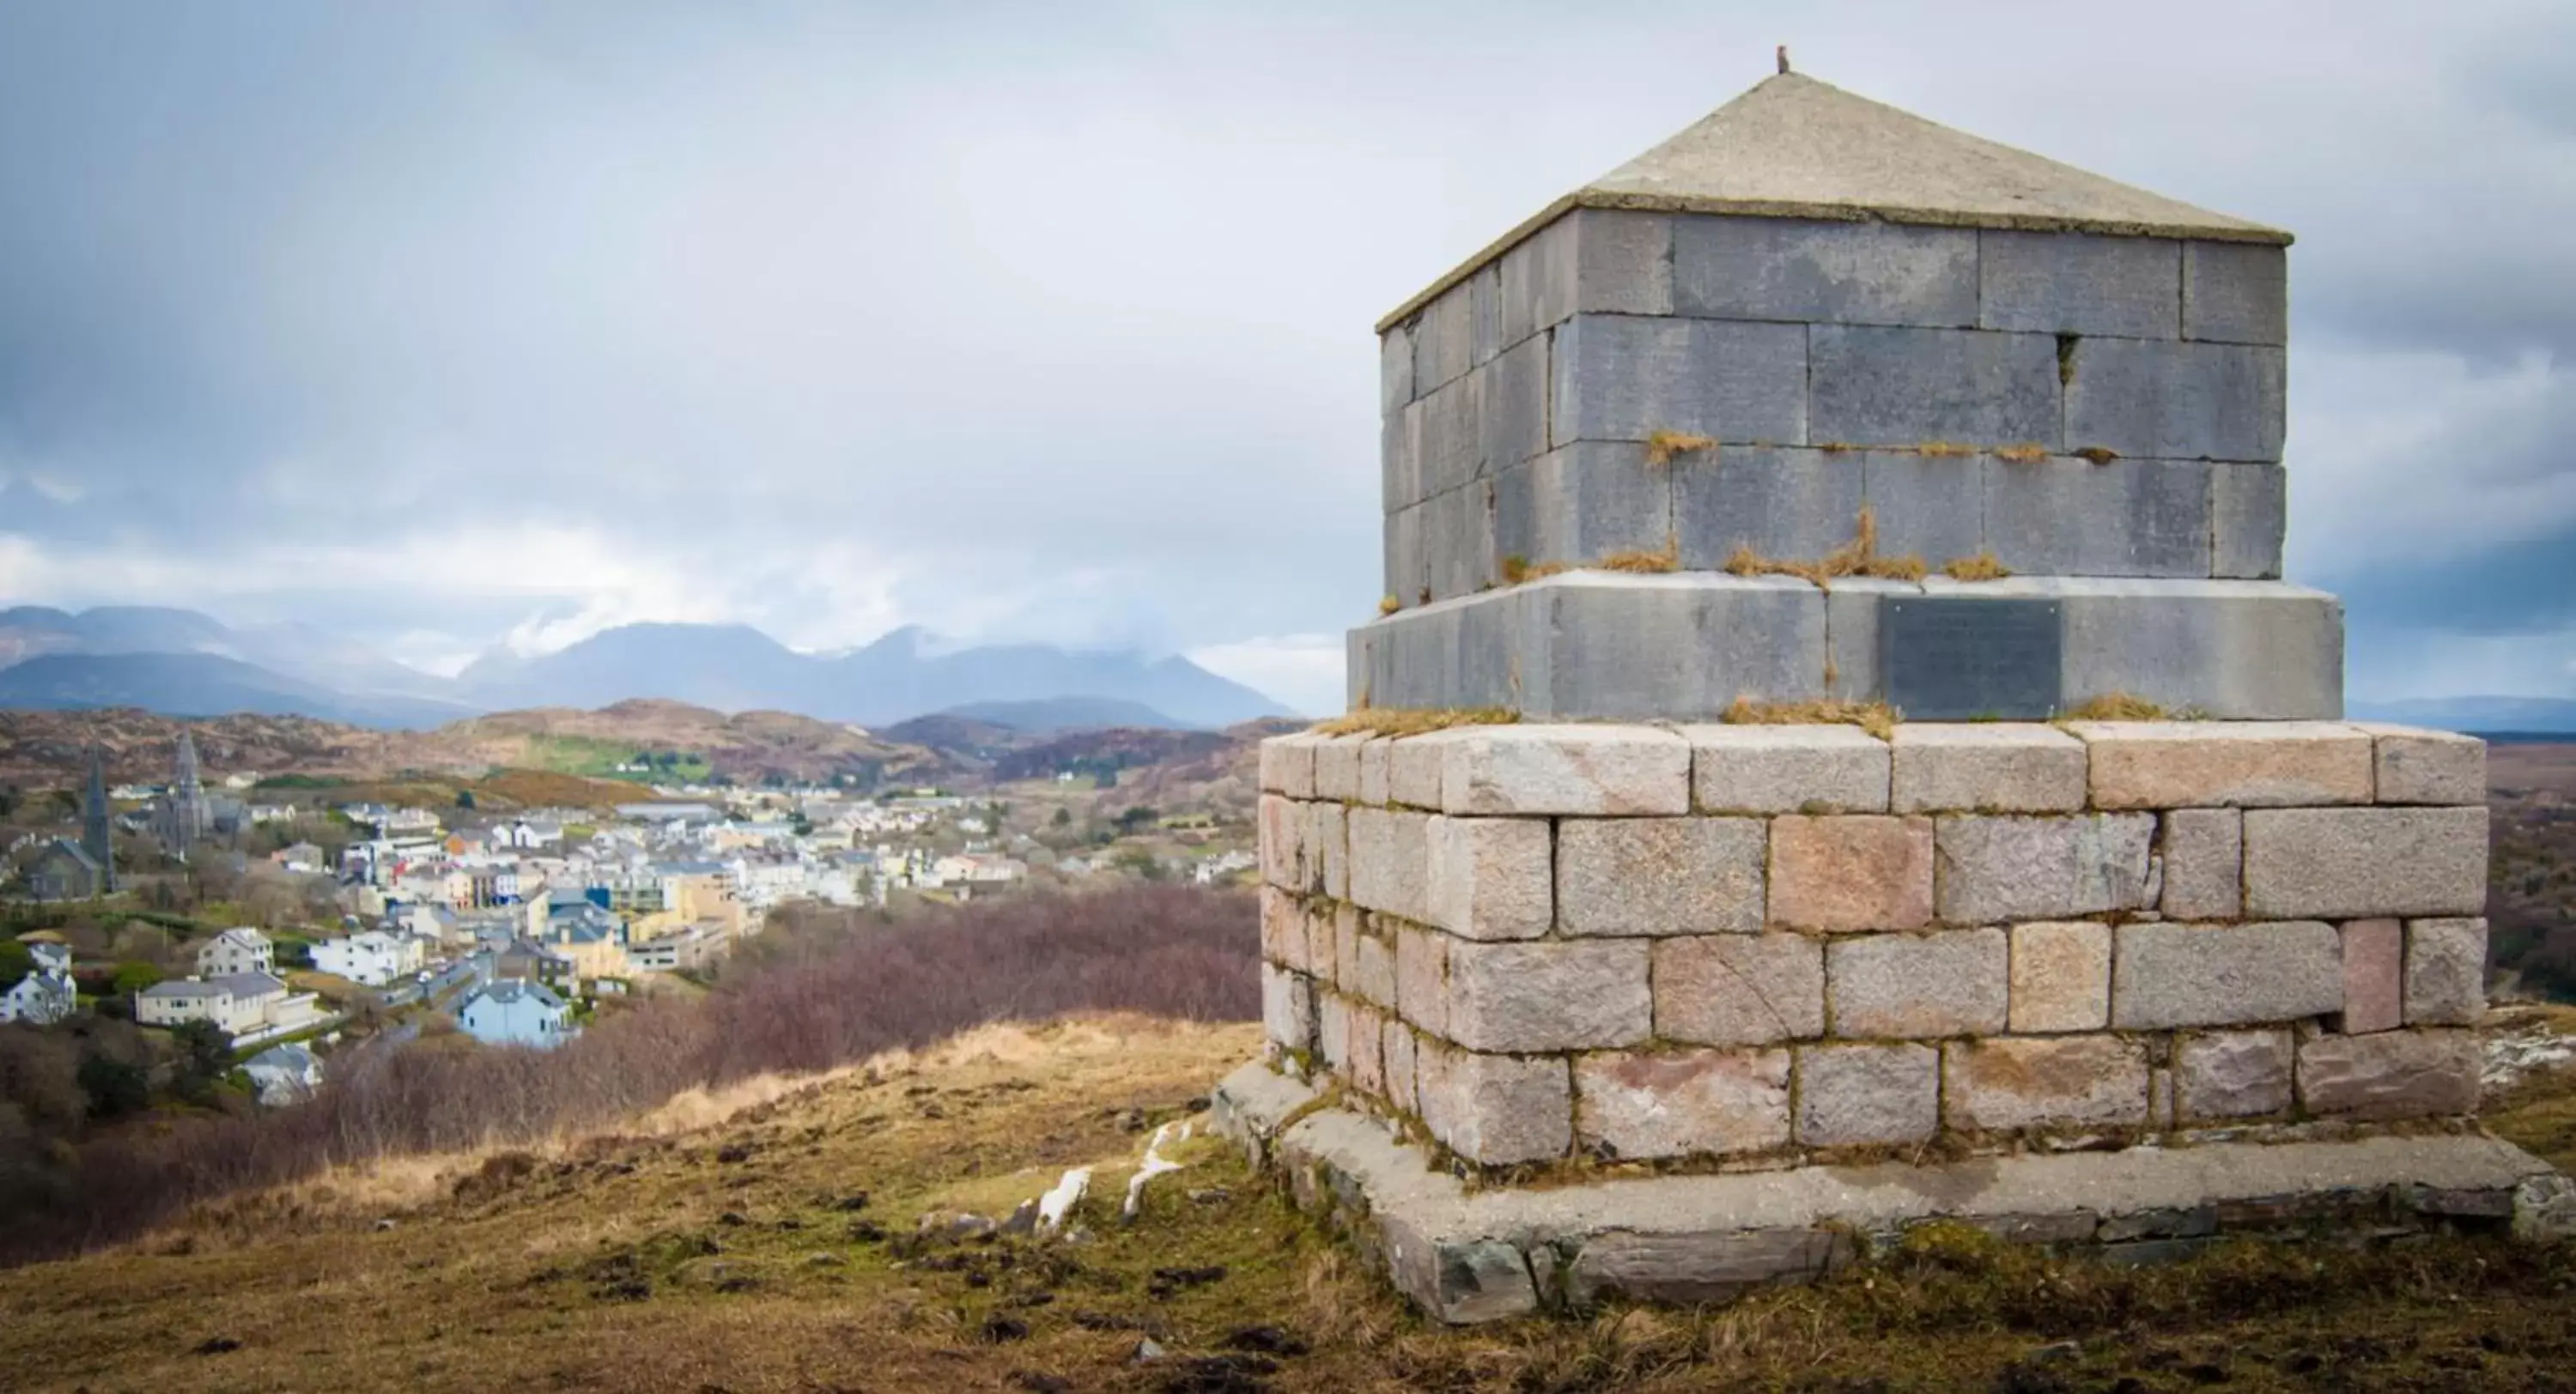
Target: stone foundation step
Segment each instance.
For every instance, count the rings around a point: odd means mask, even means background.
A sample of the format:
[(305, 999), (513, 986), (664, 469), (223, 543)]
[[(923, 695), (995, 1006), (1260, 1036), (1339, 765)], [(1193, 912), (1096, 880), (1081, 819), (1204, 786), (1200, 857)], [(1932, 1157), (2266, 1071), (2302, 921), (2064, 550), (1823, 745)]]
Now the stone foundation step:
[(1922, 1223), (1946, 1220), (1976, 1225), (2011, 1241), (2051, 1244), (2125, 1262), (2181, 1257), (2218, 1238), (2345, 1231), (2493, 1230), (2535, 1243), (2576, 1236), (2576, 1183), (2513, 1145), (2474, 1132), (1996, 1156), (1927, 1165), (1820, 1166), (1720, 1175), (1638, 1177), (1542, 1188), (1469, 1188), (1376, 1118), (1321, 1104), (1316, 1090), (1257, 1061), (1226, 1078), (1213, 1096), (1218, 1125), (1288, 1186), (1302, 1208), (1327, 1214), (1431, 1317), (1459, 1325), (1553, 1310), (1579, 1310), (1607, 1297), (1689, 1304), (1725, 1300), (1759, 1285), (1813, 1280)]

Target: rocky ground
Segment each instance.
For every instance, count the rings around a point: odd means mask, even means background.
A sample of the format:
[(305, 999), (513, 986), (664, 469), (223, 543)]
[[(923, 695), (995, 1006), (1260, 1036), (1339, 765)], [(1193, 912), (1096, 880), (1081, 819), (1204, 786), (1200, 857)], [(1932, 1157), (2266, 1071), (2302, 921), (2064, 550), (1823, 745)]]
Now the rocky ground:
[[(1605, 1311), (1592, 1320), (1447, 1331), (1420, 1322), (1200, 1130), (1206, 1089), (1254, 1048), (1258, 1029), (1122, 1019), (982, 1030), (940, 1048), (809, 1081), (759, 1081), (719, 1098), (685, 1098), (625, 1131), (538, 1152), (437, 1159), (232, 1202), (126, 1249), (0, 1274), (0, 1367), (10, 1388), (63, 1390), (478, 1389), (722, 1390), (1779, 1389), (1841, 1390), (2576, 1389), (2576, 1256), (2461, 1239), (2382, 1248), (2244, 1246), (2171, 1268), (2120, 1270), (2000, 1250), (1968, 1233), (1940, 1232), (1815, 1288), (1779, 1291), (1714, 1312)], [(2576, 1162), (2576, 1015), (2526, 1008), (2499, 1013), (2489, 1054), (2494, 1130), (2565, 1165)], [(1088, 1190), (1053, 1236), (1010, 1218), (1078, 1166), (1091, 1168)], [(1133, 1221), (1121, 1215), (1130, 1180), (1156, 1137), (1170, 1169), (1149, 1180)]]

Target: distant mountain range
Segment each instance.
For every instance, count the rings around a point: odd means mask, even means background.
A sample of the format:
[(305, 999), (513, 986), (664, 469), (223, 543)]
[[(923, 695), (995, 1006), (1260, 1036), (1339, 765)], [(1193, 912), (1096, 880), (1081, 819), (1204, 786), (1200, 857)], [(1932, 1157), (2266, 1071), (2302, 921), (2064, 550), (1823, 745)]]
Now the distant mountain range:
[(451, 680), (409, 668), (353, 642), (303, 626), (232, 627), (192, 610), (108, 606), (77, 613), (39, 607), (0, 609), (0, 707), (58, 710), (126, 706), (173, 715), (300, 714), (367, 727), (417, 729), (496, 709), (545, 706), (595, 708), (634, 698), (668, 699), (728, 712), (772, 709), (872, 727), (945, 712), (1032, 732), (1112, 725), (1213, 728), (1285, 713), (1276, 702), (1179, 657), (1021, 645), (944, 648), (918, 628), (901, 629), (865, 647), (835, 654), (803, 654), (743, 625), (638, 624), (611, 629), (550, 654), (528, 657), (494, 650)]
[(2472, 733), (2523, 734), (2576, 733), (2576, 700), (2495, 696), (2468, 696), (2377, 702), (2349, 701), (2346, 713), (2356, 720), (2377, 720)]

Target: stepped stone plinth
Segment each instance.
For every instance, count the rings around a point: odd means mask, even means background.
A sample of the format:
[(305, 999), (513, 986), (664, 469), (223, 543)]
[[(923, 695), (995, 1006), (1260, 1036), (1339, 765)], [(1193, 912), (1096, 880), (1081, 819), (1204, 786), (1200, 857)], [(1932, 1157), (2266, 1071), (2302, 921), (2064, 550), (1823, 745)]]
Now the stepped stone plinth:
[[(2576, 1185), (2477, 1128), (2487, 869), (2484, 745), (2465, 736), (2341, 721), (2341, 611), (2333, 597), (2281, 581), (2285, 233), (2171, 202), (1783, 74), (1515, 230), (1384, 321), (1388, 612), (1351, 635), (1351, 718), (1262, 747), (1260, 828), (1266, 1055), (1220, 1087), (1220, 1117), (1313, 1208), (1331, 1210), (1404, 1291), (1441, 1320), (1474, 1321), (1625, 1296), (1692, 1302), (1821, 1273), (1927, 1219), (2134, 1259), (2181, 1255), (2230, 1234), (2488, 1229), (2551, 1240), (2576, 1229)], [(2191, 720), (2074, 720), (2109, 699)], [(1865, 705), (1863, 725), (1796, 723)]]

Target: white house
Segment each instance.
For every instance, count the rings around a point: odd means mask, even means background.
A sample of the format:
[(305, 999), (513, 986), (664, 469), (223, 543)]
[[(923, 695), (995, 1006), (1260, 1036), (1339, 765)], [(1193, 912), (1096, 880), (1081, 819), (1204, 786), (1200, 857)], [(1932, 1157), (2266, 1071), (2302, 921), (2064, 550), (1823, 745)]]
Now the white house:
[(17, 982), (0, 991), (0, 1022), (21, 1022), (43, 1025), (59, 1022), (77, 1011), (77, 991), (70, 974), (71, 954), (64, 945), (38, 942), (28, 945), (34, 960), (31, 970)]
[(136, 994), (135, 1020), (146, 1026), (173, 1026), (195, 1020), (209, 1020), (234, 1035), (248, 1034), (290, 1020), (298, 1003), (310, 1004), (311, 994), (291, 996), (283, 982), (265, 973), (244, 973), (212, 979), (194, 978), (161, 982)]
[(398, 936), (373, 929), (339, 938), (319, 940), (312, 945), (314, 967), (369, 987), (381, 987), (419, 970), (425, 960), (423, 940), (410, 934)]
[(294, 1103), (309, 1097), (320, 1084), (323, 1076), (321, 1060), (306, 1046), (299, 1043), (273, 1047), (251, 1058), (243, 1067), (253, 1083), (260, 1103), (272, 1106)]
[(458, 1007), (458, 1021), (465, 1032), (485, 1044), (550, 1048), (569, 1038), (568, 1009), (563, 1000), (543, 985), (516, 979), (504, 979), (477, 989)]
[(211, 979), (240, 974), (269, 974), (274, 972), (274, 944), (265, 934), (255, 928), (236, 928), (223, 931), (199, 949), (197, 957), (198, 976)]

